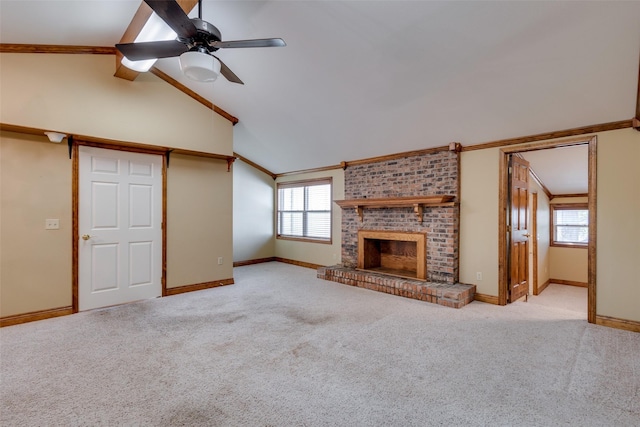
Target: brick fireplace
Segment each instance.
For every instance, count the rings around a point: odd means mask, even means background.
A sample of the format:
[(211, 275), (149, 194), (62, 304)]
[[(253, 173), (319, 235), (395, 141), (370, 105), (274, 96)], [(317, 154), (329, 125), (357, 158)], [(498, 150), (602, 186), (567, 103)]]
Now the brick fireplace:
[(426, 234), (426, 280), (433, 282), (454, 283), (458, 281), (458, 259), (459, 213), (458, 199), (459, 179), (458, 153), (446, 150), (433, 152), (396, 159), (348, 166), (345, 172), (345, 199), (406, 199), (429, 196), (445, 196), (446, 202), (426, 204), (416, 211), (414, 205), (404, 206), (363, 209), (361, 218), (356, 209), (342, 209), (342, 262), (344, 266), (356, 268), (358, 259), (358, 230), (411, 232)]
[[(342, 209), (342, 266), (320, 268), (318, 274), (321, 278), (457, 307), (472, 301), (475, 287), (457, 284), (459, 267), (459, 152), (440, 149), (394, 159), (349, 164), (345, 170), (345, 200), (335, 201)], [(421, 236), (422, 242), (414, 244), (403, 243), (415, 238), (406, 236)], [(366, 254), (366, 247), (374, 248), (373, 255)], [(401, 237), (398, 239), (386, 239), (390, 236)]]

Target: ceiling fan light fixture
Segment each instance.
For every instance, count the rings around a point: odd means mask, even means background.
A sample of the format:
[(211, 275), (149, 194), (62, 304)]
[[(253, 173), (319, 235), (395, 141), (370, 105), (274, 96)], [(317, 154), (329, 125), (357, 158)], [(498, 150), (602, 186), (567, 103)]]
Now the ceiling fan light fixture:
[(157, 59), (142, 60), (136, 61), (132, 61), (125, 57), (123, 57), (121, 61), (122, 65), (132, 70), (139, 72), (146, 72), (156, 63)]
[(211, 82), (215, 81), (220, 73), (221, 65), (219, 61), (210, 54), (196, 51), (189, 51), (180, 55), (180, 67), (184, 75), (193, 80), (201, 82)]

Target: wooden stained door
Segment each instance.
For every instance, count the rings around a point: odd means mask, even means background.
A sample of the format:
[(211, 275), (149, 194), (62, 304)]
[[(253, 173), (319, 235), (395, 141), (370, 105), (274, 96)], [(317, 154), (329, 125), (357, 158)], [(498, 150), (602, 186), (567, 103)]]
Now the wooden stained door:
[(509, 282), (508, 302), (513, 302), (529, 293), (529, 238), (528, 209), (529, 189), (528, 185), (529, 169), (529, 162), (515, 155), (511, 155), (510, 163), (509, 184), (510, 191), (509, 206), (510, 211), (508, 228), (509, 244)]
[(161, 296), (162, 290), (162, 156), (82, 146), (79, 150), (79, 248), (78, 252), (79, 278), (79, 311)]

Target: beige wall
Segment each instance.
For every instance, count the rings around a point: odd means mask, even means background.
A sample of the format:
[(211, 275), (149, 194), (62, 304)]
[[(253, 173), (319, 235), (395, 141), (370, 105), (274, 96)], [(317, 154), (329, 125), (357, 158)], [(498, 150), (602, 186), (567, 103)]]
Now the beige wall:
[[(332, 244), (328, 244), (304, 242), (280, 239), (276, 239), (275, 246), (275, 256), (288, 259), (293, 260), (328, 266), (338, 264), (341, 260), (341, 225), (342, 213), (340, 207), (334, 203), (332, 206)], [(344, 199), (344, 171), (341, 169), (334, 169), (334, 170), (293, 175), (278, 178), (276, 183), (331, 177), (333, 181), (332, 189), (333, 191), (333, 200), (339, 200)]]
[[(498, 231), (498, 198), (499, 154), (498, 149), (461, 152), (461, 197), (460, 208), (461, 212), (460, 235), (460, 282), (476, 285), (477, 292), (482, 294), (498, 296), (498, 265), (497, 261), (498, 247), (497, 235)], [(482, 280), (477, 280), (477, 272), (482, 273)]]
[(1, 53), (0, 58), (0, 122), (28, 127), (61, 131), (66, 133), (179, 148), (228, 155), (232, 155), (232, 127), (230, 122), (151, 74), (143, 73), (133, 82), (114, 77), (115, 67), (114, 55), (25, 54)]
[[(227, 171), (227, 164), (223, 161), (193, 156), (173, 155), (167, 172), (167, 288), (211, 282), (233, 277), (232, 218), (232, 173)], [(223, 257), (223, 264), (218, 266), (218, 257)]]
[(640, 321), (640, 276), (637, 269), (640, 264), (640, 228), (637, 223), (640, 216), (640, 168), (637, 163), (640, 158), (640, 132), (630, 129), (603, 133), (598, 136), (597, 225), (597, 314), (636, 321)]
[(588, 250), (583, 248), (550, 247), (550, 277), (551, 281), (558, 280), (579, 282), (587, 284), (588, 279)]
[[(71, 270), (71, 256), (72, 216), (71, 209), (71, 161), (68, 157), (66, 144), (53, 144), (44, 138), (5, 132), (0, 132), (0, 317), (54, 308), (69, 307), (72, 303)], [(45, 222), (48, 218), (59, 219), (60, 230), (45, 230)]]
[(245, 261), (273, 257), (275, 253), (275, 230), (274, 226), (275, 200), (274, 178), (245, 163), (238, 159), (233, 166), (233, 261)]
[[(640, 216), (640, 169), (636, 164), (640, 154), (640, 133), (631, 128), (598, 133), (597, 214), (597, 314), (636, 321), (640, 321), (640, 282), (638, 278), (637, 265), (640, 258), (640, 228), (634, 226)], [(499, 148), (493, 148), (477, 151), (463, 151), (461, 161), (461, 238), (460, 281), (466, 283), (475, 283), (479, 292), (490, 295), (498, 296), (498, 194)], [(484, 275), (482, 283), (475, 280), (475, 271), (482, 271)]]
[[(115, 57), (108, 55), (4, 54), (0, 55), (0, 122), (19, 126), (55, 130), (86, 136), (172, 147), (229, 155), (233, 153), (233, 128), (229, 121), (152, 75), (143, 73), (134, 83), (113, 77)], [(1, 172), (0, 237), (0, 317), (70, 306), (72, 289), (71, 194), (72, 164), (68, 157), (66, 144), (54, 145), (44, 137), (2, 132), (0, 143)], [(218, 160), (202, 160), (206, 166), (173, 154), (168, 175), (168, 186), (174, 192), (167, 202), (172, 216), (168, 224), (168, 285), (175, 286), (232, 278), (232, 174), (227, 172), (226, 162)], [(43, 224), (46, 218), (60, 218), (60, 230), (46, 231)], [(186, 165), (195, 165), (197, 178), (183, 170)], [(202, 242), (202, 236), (213, 236), (214, 242)], [(223, 266), (217, 266), (217, 256), (223, 256)], [(202, 265), (194, 265), (193, 259), (204, 259)], [(196, 240), (194, 228), (202, 233)]]

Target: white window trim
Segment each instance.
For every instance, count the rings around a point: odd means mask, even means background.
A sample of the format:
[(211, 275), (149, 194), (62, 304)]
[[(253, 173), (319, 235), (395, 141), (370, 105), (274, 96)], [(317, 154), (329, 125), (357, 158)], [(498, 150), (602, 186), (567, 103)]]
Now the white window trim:
[(276, 189), (276, 210), (275, 214), (276, 230), (276, 239), (325, 244), (332, 244), (333, 226), (333, 202), (331, 202), (329, 212), (330, 222), (329, 226), (330, 230), (330, 238), (320, 238), (299, 236), (287, 235), (281, 235), (278, 231), (280, 228), (280, 210), (279, 208), (280, 204), (279, 197), (281, 188), (286, 188), (303, 187), (315, 185), (324, 185), (329, 184), (331, 193), (330, 197), (333, 201), (333, 181), (332, 177), (326, 177), (322, 178), (312, 179), (307, 180), (283, 182), (277, 184)]

